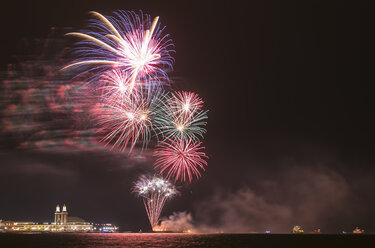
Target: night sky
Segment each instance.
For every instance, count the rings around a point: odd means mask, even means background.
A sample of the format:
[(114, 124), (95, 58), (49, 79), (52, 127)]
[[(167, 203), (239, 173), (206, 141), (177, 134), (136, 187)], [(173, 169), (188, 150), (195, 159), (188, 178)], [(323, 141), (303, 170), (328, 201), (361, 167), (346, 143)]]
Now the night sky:
[[(307, 232), (320, 227), (323, 232), (351, 231), (357, 226), (369, 232), (375, 232), (374, 198), (375, 176), (374, 142), (375, 138), (374, 104), (369, 65), (368, 38), (371, 31), (369, 8), (365, 2), (327, 1), (251, 1), (245, 6), (238, 1), (228, 1), (224, 4), (214, 1), (131, 1), (69, 1), (31, 1), (3, 3), (0, 23), (1, 71), (5, 72), (8, 64), (19, 64), (25, 51), (22, 47), (24, 40), (46, 39), (54, 26), (58, 29), (80, 30), (89, 18), (88, 11), (94, 10), (107, 15), (117, 9), (143, 11), (153, 16), (158, 16), (173, 40), (176, 49), (174, 69), (169, 75), (175, 82), (173, 89), (195, 91), (205, 100), (205, 107), (209, 109), (207, 133), (203, 142), (209, 157), (207, 169), (200, 179), (188, 184), (178, 184), (181, 195), (167, 203), (162, 215), (167, 217), (173, 213), (190, 212), (198, 229), (234, 232), (263, 231), (289, 232), (294, 225), (301, 225)], [(149, 225), (142, 201), (131, 193), (132, 183), (141, 173), (153, 173), (150, 150), (140, 159), (102, 149), (88, 151), (57, 146), (47, 150), (20, 148), (19, 144), (30, 139), (30, 135), (10, 134), (3, 130), (0, 135), (0, 219), (17, 220), (52, 221), (56, 204), (66, 204), (70, 215), (98, 223), (110, 222), (120, 225), (122, 230), (147, 230)], [(5, 110), (13, 102), (5, 101), (6, 88), (2, 82), (0, 104), (2, 127), (9, 116)], [(70, 118), (56, 122), (53, 115), (47, 117), (53, 121), (53, 130), (71, 130)], [(70, 40), (61, 33), (58, 39), (69, 44)], [(21, 114), (18, 119), (26, 125), (32, 125)], [(56, 137), (47, 133), (42, 139), (52, 140)], [(35, 132), (46, 127), (42, 125), (34, 127)], [(34, 60), (38, 58), (37, 51), (32, 51)], [(7, 78), (6, 73), (1, 73), (1, 81)], [(56, 45), (55, 54), (61, 48)]]

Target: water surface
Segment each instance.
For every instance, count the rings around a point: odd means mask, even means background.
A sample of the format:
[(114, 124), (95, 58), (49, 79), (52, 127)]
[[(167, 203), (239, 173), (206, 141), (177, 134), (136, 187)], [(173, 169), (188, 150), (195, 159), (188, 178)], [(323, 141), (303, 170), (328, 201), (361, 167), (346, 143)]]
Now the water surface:
[(311, 235), (307, 234), (294, 235), (282, 234), (179, 234), (165, 233), (161, 234), (149, 233), (126, 233), (104, 234), (95, 233), (75, 234), (60, 233), (42, 234), (26, 234), (0, 233), (0, 247), (36, 247), (41, 248), (64, 247), (90, 247), (94, 248), (115, 247), (137, 247), (141, 248), (150, 247), (172, 247), (176, 248), (185, 247), (252, 247), (319, 247), (375, 247), (375, 235), (333, 235), (315, 234)]

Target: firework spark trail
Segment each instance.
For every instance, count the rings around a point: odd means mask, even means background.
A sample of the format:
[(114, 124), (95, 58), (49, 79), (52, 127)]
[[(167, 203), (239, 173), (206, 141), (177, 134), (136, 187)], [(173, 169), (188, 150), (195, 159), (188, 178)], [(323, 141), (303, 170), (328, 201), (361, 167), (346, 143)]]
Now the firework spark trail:
[(151, 225), (153, 229), (157, 226), (159, 221), (160, 215), (165, 204), (167, 200), (173, 198), (178, 192), (173, 185), (169, 182), (159, 177), (149, 177), (142, 175), (135, 183), (133, 188), (133, 192), (137, 194), (143, 198), (144, 205)]
[(173, 116), (177, 116), (177, 118), (181, 118), (188, 119), (192, 118), (196, 112), (202, 109), (204, 101), (195, 93), (191, 92), (181, 91), (182, 92), (177, 92), (171, 93), (171, 97), (167, 100), (171, 108), (172, 113), (173, 111)]
[(164, 82), (168, 82), (168, 76), (165, 70), (172, 69), (173, 58), (170, 54), (173, 50), (170, 49), (173, 45), (168, 35), (162, 35), (164, 28), (160, 28), (157, 17), (151, 22), (150, 16), (142, 13), (139, 15), (131, 11), (120, 11), (114, 12), (114, 16), (106, 17), (96, 12), (89, 12), (96, 18), (91, 21), (90, 30), (82, 32), (74, 32), (66, 34), (82, 39), (76, 52), (79, 58), (78, 60), (64, 67), (63, 70), (73, 67), (79, 67), (85, 69), (80, 75), (94, 73), (94, 76), (88, 81), (96, 81), (97, 77), (101, 72), (117, 68), (126, 73), (126, 79), (129, 85), (128, 89), (131, 93), (133, 88), (137, 86), (138, 82), (147, 83), (150, 88), (160, 85)]
[(173, 139), (178, 138), (187, 140), (192, 139), (196, 141), (203, 137), (206, 130), (204, 127), (207, 123), (207, 111), (200, 110), (204, 102), (194, 93), (183, 93), (176, 93), (166, 94), (160, 99), (161, 104), (155, 117), (155, 128), (157, 131), (159, 136), (165, 139)]
[(129, 146), (129, 153), (132, 151), (137, 142), (142, 142), (142, 147), (145, 148), (150, 140), (154, 130), (152, 122), (155, 114), (155, 110), (159, 103), (158, 92), (153, 92), (153, 94), (149, 94), (146, 92), (139, 97), (131, 98), (126, 98), (116, 102), (112, 101), (101, 104), (99, 110), (95, 109), (94, 112), (98, 124), (106, 134), (102, 141), (109, 145), (113, 140), (114, 142), (112, 148), (116, 146), (120, 148), (123, 152)]
[(139, 100), (141, 96), (140, 90), (142, 90), (142, 87), (133, 88), (133, 90), (129, 90), (131, 86), (126, 74), (126, 73), (120, 70), (114, 69), (106, 72), (98, 79), (99, 85), (97, 89), (102, 99), (106, 99), (107, 104), (120, 102), (126, 101), (131, 99), (131, 98)]
[(154, 166), (162, 173), (167, 172), (167, 179), (174, 178), (174, 182), (180, 180), (183, 182), (189, 180), (190, 183), (194, 176), (198, 179), (201, 175), (200, 170), (205, 170), (205, 166), (207, 166), (207, 162), (204, 160), (207, 158), (206, 154), (201, 151), (205, 148), (201, 146), (201, 142), (196, 142), (191, 139), (188, 140), (184, 139), (177, 139), (176, 141), (169, 139), (158, 145), (153, 154), (156, 158)]

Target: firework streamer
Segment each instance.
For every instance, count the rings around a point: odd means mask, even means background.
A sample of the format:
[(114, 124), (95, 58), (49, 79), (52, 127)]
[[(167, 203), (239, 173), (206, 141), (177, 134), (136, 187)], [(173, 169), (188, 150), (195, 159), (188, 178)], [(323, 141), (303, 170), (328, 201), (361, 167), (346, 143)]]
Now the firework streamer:
[(178, 192), (173, 185), (169, 182), (159, 177), (149, 177), (142, 175), (134, 184), (133, 192), (139, 196), (143, 198), (144, 205), (152, 228), (154, 229), (159, 223), (160, 215), (165, 204), (167, 200), (173, 198)]

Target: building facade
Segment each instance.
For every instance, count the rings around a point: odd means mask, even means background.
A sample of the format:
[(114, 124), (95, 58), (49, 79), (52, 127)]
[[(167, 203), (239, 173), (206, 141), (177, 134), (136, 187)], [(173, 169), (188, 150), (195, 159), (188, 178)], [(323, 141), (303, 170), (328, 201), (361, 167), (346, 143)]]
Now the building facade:
[(66, 225), (67, 223), (68, 212), (67, 211), (66, 206), (64, 203), (62, 211), (60, 211), (60, 207), (58, 204), (56, 207), (55, 215), (55, 219), (54, 223), (57, 225)]
[(54, 222), (50, 223), (41, 223), (43, 224), (33, 222), (11, 221), (7, 221), (1, 222), (0, 229), (3, 231), (21, 231), (26, 232), (30, 231), (43, 232), (93, 232), (94, 230), (93, 223), (86, 222), (82, 219), (77, 217), (71, 217), (71, 222), (69, 219), (66, 205), (64, 204), (61, 212), (58, 204), (54, 216)]

